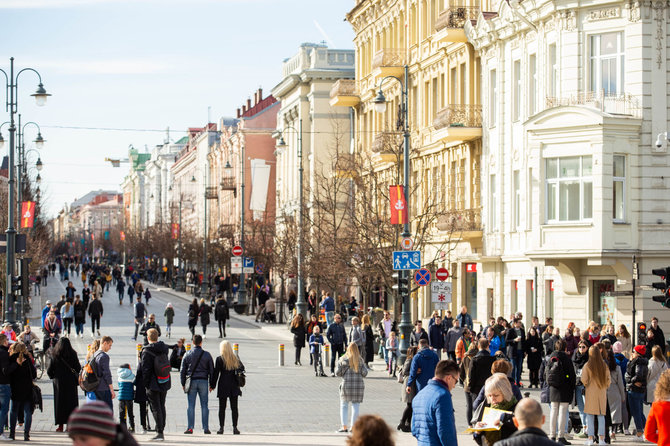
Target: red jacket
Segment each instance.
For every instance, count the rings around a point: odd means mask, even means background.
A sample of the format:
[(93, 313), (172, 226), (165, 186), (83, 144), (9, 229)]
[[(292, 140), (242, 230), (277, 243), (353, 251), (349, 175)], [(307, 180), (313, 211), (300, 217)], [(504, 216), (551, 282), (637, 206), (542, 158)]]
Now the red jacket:
[(657, 401), (652, 404), (651, 409), (648, 415), (644, 433), (647, 440), (660, 446), (670, 446), (670, 401)]

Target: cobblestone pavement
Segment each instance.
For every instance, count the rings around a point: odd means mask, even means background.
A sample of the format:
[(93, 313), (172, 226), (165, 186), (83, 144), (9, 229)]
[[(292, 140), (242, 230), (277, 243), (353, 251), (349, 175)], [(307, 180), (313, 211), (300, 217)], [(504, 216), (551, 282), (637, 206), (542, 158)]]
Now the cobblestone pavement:
[[(344, 445), (346, 435), (334, 433), (339, 427), (339, 378), (316, 378), (305, 348), (302, 353), (302, 367), (293, 366), (294, 352), (291, 333), (282, 325), (256, 324), (252, 317), (233, 314), (228, 329), (228, 340), (239, 345), (240, 356), (247, 370), (247, 382), (239, 403), (240, 417), (239, 428), (243, 435), (231, 436), (230, 413), (228, 409), (225, 436), (203, 435), (199, 405), (196, 409), (194, 436), (186, 436), (182, 434), (186, 427), (186, 398), (179, 385), (177, 372), (173, 372), (173, 384), (167, 399), (166, 444), (228, 444), (241, 445), (264, 444), (272, 445), (299, 444)], [(126, 362), (135, 365), (136, 342), (131, 339), (134, 329), (132, 313), (127, 297), (120, 307), (115, 291), (111, 287), (103, 297), (104, 313), (101, 333), (111, 335), (115, 341), (110, 353), (111, 363), (114, 378), (117, 366)], [(401, 386), (383, 370), (383, 362), (377, 359), (366, 381), (365, 399), (361, 407), (361, 414), (372, 413), (380, 415), (395, 429), (404, 406), (400, 401)], [(156, 320), (164, 330), (164, 307), (170, 301), (173, 305), (176, 313), (172, 339), (161, 338), (167, 343), (175, 342), (180, 337), (189, 337), (186, 321), (187, 306), (192, 297), (168, 289), (152, 287), (152, 298), (147, 310), (156, 313)], [(53, 391), (46, 374), (38, 383), (42, 388), (45, 406), (43, 412), (35, 412), (31, 438), (35, 444), (69, 444), (66, 435), (54, 433), (53, 416)], [(46, 298), (56, 302), (64, 292), (64, 285), (54, 277), (49, 277), (48, 286), (42, 288), (42, 295), (34, 298), (34, 325), (39, 326), (39, 314)], [(462, 432), (466, 429), (464, 396), (461, 387), (454, 390), (454, 404), (458, 431)], [(204, 348), (216, 357), (219, 348), (218, 328), (215, 323), (209, 326)], [(83, 339), (71, 336), (72, 343), (82, 359), (92, 339), (88, 325)], [(210, 393), (210, 430), (218, 430), (218, 399)], [(396, 441), (399, 446), (417, 444), (410, 434), (397, 432)], [(279, 343), (285, 343), (285, 366), (278, 367)], [(459, 435), (459, 444), (475, 444), (469, 435)], [(138, 434), (136, 438), (144, 444), (151, 436)], [(75, 276), (73, 282), (77, 290), (81, 289), (81, 280)], [(539, 392), (533, 389), (530, 396), (539, 398)], [(574, 440), (572, 444), (583, 444), (582, 440)], [(196, 333), (203, 333), (199, 326)], [(628, 444), (616, 440), (616, 444)]]

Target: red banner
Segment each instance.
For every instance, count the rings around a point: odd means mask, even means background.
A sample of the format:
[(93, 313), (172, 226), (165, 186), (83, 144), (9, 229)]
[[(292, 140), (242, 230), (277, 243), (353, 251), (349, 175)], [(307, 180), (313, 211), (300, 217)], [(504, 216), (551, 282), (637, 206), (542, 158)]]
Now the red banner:
[(124, 231), (120, 231), (120, 239), (121, 241), (125, 241), (125, 233)]
[(408, 223), (407, 203), (405, 199), (404, 191), (404, 187), (400, 185), (390, 185), (390, 196), (391, 218), (391, 224), (404, 224)]
[(35, 203), (31, 201), (21, 202), (21, 215), (20, 222), (21, 220), (20, 228), (33, 228), (34, 218)]
[(176, 240), (179, 239), (180, 231), (180, 227), (178, 223), (172, 223), (172, 239)]

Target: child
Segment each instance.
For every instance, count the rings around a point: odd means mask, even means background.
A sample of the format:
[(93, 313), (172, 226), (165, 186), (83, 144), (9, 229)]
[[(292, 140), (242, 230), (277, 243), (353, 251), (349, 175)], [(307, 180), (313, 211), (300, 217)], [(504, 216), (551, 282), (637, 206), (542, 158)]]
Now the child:
[(164, 315), (166, 319), (167, 333), (167, 337), (170, 338), (171, 336), (171, 327), (173, 323), (174, 317), (175, 312), (172, 304), (168, 303), (164, 312)]
[(130, 426), (129, 432), (135, 432), (135, 427), (133, 411), (133, 403), (135, 376), (132, 371), (129, 364), (125, 363), (120, 366), (117, 371), (119, 390), (118, 401), (119, 399), (119, 416), (121, 425), (126, 426), (126, 413), (128, 417)]
[(644, 431), (644, 435), (647, 440), (658, 445), (667, 445), (670, 440), (670, 370), (665, 370), (661, 375), (656, 384), (653, 404), (649, 413)]
[(395, 377), (396, 375), (397, 360), (398, 342), (395, 331), (391, 331), (388, 339), (387, 339), (385, 347), (388, 352), (388, 371), (389, 375)]
[(323, 337), (320, 333), (320, 329), (318, 325), (313, 327), (313, 334), (309, 337), (310, 351), (312, 355), (315, 372), (315, 375), (324, 377), (326, 376), (323, 370), (323, 366), (321, 360), (321, 347), (324, 343)]
[(147, 287), (144, 292), (145, 301), (147, 306), (151, 297), (152, 297), (150, 292), (148, 288), (149, 287)]

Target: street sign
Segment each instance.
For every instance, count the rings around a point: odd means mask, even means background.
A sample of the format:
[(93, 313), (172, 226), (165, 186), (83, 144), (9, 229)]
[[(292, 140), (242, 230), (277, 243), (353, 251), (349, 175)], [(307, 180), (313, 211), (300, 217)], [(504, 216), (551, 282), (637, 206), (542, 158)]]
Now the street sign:
[(393, 251), (393, 270), (415, 270), (421, 268), (421, 255), (420, 251)]
[(433, 309), (436, 310), (448, 310), (449, 308), (449, 304), (447, 303), (433, 303)]
[(436, 271), (435, 275), (438, 280), (442, 281), (446, 280), (449, 276), (449, 271), (445, 268), (440, 268)]
[(629, 291), (611, 291), (602, 293), (602, 295), (612, 297), (632, 296), (633, 292), (632, 290), (627, 290)]
[(401, 241), (401, 246), (403, 250), (408, 251), (412, 249), (413, 245), (413, 240), (409, 237), (404, 237)]
[(452, 298), (452, 286), (451, 282), (431, 282), (431, 301), (434, 303), (447, 304), (451, 302)]
[[(15, 253), (26, 253), (26, 234), (15, 234)], [(6, 234), (0, 234), (0, 254), (6, 253)]]
[(240, 256), (235, 256), (231, 257), (231, 263), (242, 263), (242, 257)]
[(231, 257), (231, 273), (234, 274), (241, 274), (243, 271), (243, 261), (242, 257), (236, 256), (235, 257)]
[(425, 286), (429, 284), (431, 280), (431, 275), (430, 271), (424, 268), (420, 268), (422, 269), (417, 270), (414, 276), (414, 279), (418, 286)]
[(254, 273), (254, 259), (245, 257), (244, 259), (243, 266), (243, 271), (245, 274), (249, 274)]
[(264, 270), (264, 264), (258, 264), (257, 266), (256, 264), (255, 270), (256, 274), (263, 274)]
[(235, 256), (242, 256), (243, 252), (243, 250), (241, 246), (237, 245), (232, 248), (232, 254)]

